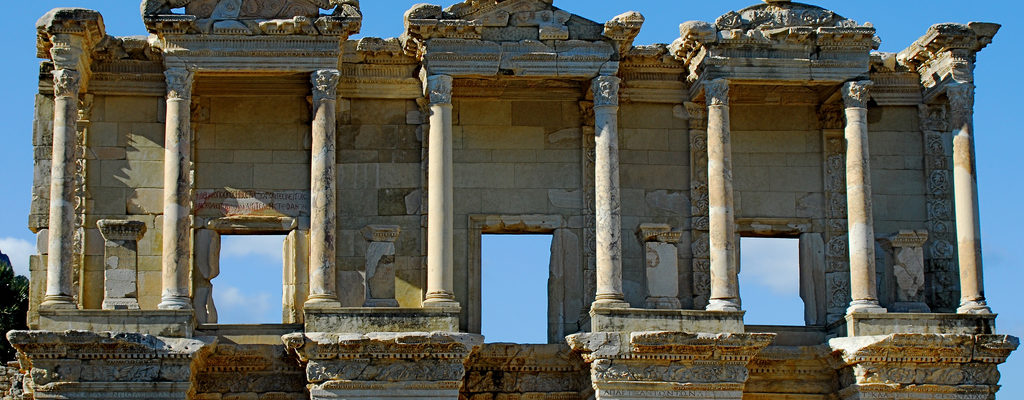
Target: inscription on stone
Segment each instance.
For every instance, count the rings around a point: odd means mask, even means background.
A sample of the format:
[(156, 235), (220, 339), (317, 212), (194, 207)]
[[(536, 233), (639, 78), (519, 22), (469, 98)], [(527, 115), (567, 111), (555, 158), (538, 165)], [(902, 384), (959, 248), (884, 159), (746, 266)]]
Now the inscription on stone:
[(202, 190), (197, 191), (195, 205), (196, 215), (203, 216), (287, 216), (296, 217), (309, 215), (310, 203), (310, 194), (305, 191), (272, 191), (240, 190), (230, 189)]

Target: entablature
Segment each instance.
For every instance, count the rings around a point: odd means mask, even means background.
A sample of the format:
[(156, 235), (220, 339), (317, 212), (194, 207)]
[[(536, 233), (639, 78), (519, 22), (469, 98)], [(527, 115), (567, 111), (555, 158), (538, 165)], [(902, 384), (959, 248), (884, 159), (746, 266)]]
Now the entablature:
[(897, 55), (898, 62), (918, 74), (925, 91), (924, 98), (926, 102), (930, 102), (945, 91), (946, 84), (965, 83), (973, 83), (976, 54), (991, 42), (1001, 26), (993, 23), (971, 22), (967, 24), (949, 23), (932, 25), (924, 35)]

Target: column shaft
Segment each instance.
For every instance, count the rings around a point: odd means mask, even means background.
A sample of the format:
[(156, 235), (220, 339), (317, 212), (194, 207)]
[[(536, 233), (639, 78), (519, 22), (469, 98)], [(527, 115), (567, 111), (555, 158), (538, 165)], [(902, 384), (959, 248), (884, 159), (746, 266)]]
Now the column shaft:
[(454, 227), (452, 135), (452, 113), (451, 94), (453, 77), (445, 75), (427, 76), (425, 90), (430, 102), (428, 149), (428, 204), (427, 227), (427, 292), (423, 305), (449, 307), (458, 307), (454, 292), (454, 253), (453, 235)]
[(162, 227), (163, 247), (162, 270), (162, 300), (157, 308), (164, 309), (191, 309), (189, 277), (190, 259), (190, 182), (189, 171), (191, 160), (191, 147), (192, 135), (190, 123), (191, 113), (191, 93), (193, 81), (193, 73), (183, 68), (172, 68), (165, 72), (167, 87), (165, 132), (163, 222)]
[(619, 78), (610, 76), (599, 76), (592, 81), (594, 103), (595, 131), (595, 179), (596, 293), (594, 306), (609, 307), (629, 307), (624, 298), (622, 279), (621, 206), (620, 197), (618, 143), (617, 127)]
[(312, 74), (314, 117), (312, 124), (311, 191), (311, 220), (309, 276), (309, 294), (304, 307), (341, 307), (337, 294), (336, 275), (337, 190), (336, 183), (336, 115), (337, 87), (340, 74), (338, 70), (326, 69), (317, 71)]
[(75, 147), (77, 134), (78, 98), (80, 75), (78, 71), (69, 69), (58, 69), (53, 72), (55, 98), (51, 168), (51, 183), (49, 205), (48, 251), (46, 291), (41, 307), (49, 308), (76, 308), (72, 295), (73, 234), (75, 213), (73, 204)]
[(717, 79), (707, 83), (705, 89), (708, 107), (708, 137), (707, 141), (708, 155), (709, 233), (710, 254), (711, 296), (706, 309), (710, 311), (739, 311), (741, 308), (738, 285), (738, 272), (732, 176), (731, 147), (731, 134), (729, 114), (729, 82), (723, 79)]
[(957, 313), (991, 313), (984, 294), (979, 211), (975, 164), (975, 152), (973, 140), (973, 123), (974, 85), (968, 82), (949, 86), (947, 92), (953, 116), (953, 143), (955, 216), (957, 236), (961, 293), (961, 302)]
[(851, 277), (850, 285), (852, 300), (846, 312), (885, 312), (885, 309), (879, 306), (876, 283), (875, 251), (869, 159), (867, 113), (868, 90), (872, 84), (871, 80), (845, 83), (841, 89), (845, 102), (846, 127), (845, 134), (847, 143), (846, 168), (849, 252)]

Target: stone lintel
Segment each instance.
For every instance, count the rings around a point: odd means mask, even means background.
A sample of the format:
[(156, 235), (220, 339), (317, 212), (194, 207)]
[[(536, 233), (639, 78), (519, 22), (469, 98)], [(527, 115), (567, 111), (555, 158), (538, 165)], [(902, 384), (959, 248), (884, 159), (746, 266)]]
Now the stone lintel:
[(678, 231), (672, 231), (670, 225), (664, 224), (644, 223), (639, 226), (637, 230), (637, 234), (641, 242), (653, 242), (674, 243), (678, 243), (681, 237), (682, 232)]
[(378, 332), (409, 332), (458, 331), (460, 309), (440, 308), (361, 307), (360, 307), (356, 308), (304, 308), (305, 331), (310, 332), (350, 332), (355, 333)]
[(369, 225), (360, 230), (365, 240), (372, 242), (393, 242), (397, 239), (401, 232), (400, 226), (395, 225)]
[(785, 235), (793, 237), (797, 237), (801, 234), (813, 231), (814, 227), (812, 219), (770, 218), (736, 218), (736, 229), (737, 233), (747, 236), (768, 236), (777, 237), (781, 235)]
[(889, 237), (888, 240), (892, 247), (901, 248), (910, 247), (908, 248), (918, 247), (922, 247), (928, 239), (928, 234), (927, 230), (900, 230), (899, 232)]
[(995, 324), (996, 314), (964, 314), (942, 313), (896, 313), (853, 313), (845, 315), (845, 322), (841, 322), (834, 328), (836, 332), (842, 334), (844, 330), (848, 337), (896, 334), (951, 334), (966, 335), (991, 334), (995, 332)]
[(139, 241), (146, 232), (146, 222), (140, 221), (101, 219), (96, 224), (105, 240), (110, 241)]
[(47, 309), (39, 311), (39, 329), (49, 331), (57, 331), (76, 330), (100, 332), (137, 332), (141, 334), (154, 335), (165, 337), (188, 338), (193, 337), (195, 326), (194, 318), (191, 310), (127, 310), (123, 309), (113, 310), (77, 310)]
[(206, 224), (206, 228), (222, 234), (242, 234), (273, 233), (288, 232), (298, 227), (297, 218), (287, 217), (259, 216), (239, 216), (237, 217), (227, 217), (211, 219)]
[(602, 307), (594, 306), (590, 310), (592, 332), (672, 331), (689, 332), (721, 332), (740, 333), (744, 332), (743, 311), (720, 311), (656, 309), (618, 308)]

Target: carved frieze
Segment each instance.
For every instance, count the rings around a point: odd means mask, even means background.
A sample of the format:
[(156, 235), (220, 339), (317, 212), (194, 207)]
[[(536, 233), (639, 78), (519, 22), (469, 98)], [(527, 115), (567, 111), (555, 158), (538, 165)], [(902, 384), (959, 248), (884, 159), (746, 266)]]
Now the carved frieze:
[[(310, 35), (347, 36), (359, 31), (362, 17), (357, 0), (143, 0), (140, 10), (148, 30), (152, 33), (163, 35), (202, 34), (251, 35), (255, 34), (278, 35)], [(184, 7), (184, 14), (173, 14), (171, 10)], [(328, 15), (321, 15), (320, 9), (328, 9)]]

